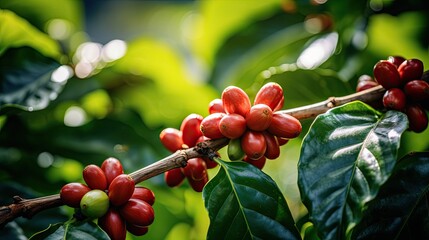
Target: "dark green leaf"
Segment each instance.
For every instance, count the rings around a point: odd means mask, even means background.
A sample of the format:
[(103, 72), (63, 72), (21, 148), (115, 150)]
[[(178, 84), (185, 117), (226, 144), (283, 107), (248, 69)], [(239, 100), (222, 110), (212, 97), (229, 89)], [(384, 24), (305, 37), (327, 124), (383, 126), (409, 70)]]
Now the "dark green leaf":
[(241, 162), (228, 162), (217, 160), (221, 167), (217, 174), (204, 188), (203, 195), (205, 206), (209, 213), (210, 221), (210, 225), (208, 230), (207, 239), (300, 239), (300, 235), (296, 228), (291, 213), (283, 196), (274, 181), (267, 175), (252, 165)]
[(422, 152), (420, 153), (413, 153), (406, 156), (399, 161), (394, 170), (390, 179), (384, 184), (376, 198), (368, 204), (368, 208), (365, 212), (361, 223), (354, 229), (354, 239), (429, 239), (429, 208), (428, 204), (429, 200), (429, 152)]
[(313, 123), (310, 130), (303, 141), (298, 168), (298, 182), (303, 202), (309, 210), (311, 220), (313, 221), (322, 239), (343, 239), (351, 228), (361, 220), (363, 205), (375, 197), (380, 187), (390, 175), (395, 164), (401, 135), (407, 128), (407, 118), (405, 114), (395, 111), (389, 111), (384, 114), (379, 113), (367, 105), (360, 102), (354, 102), (333, 109), (324, 114), (318, 116)]
[(21, 227), (14, 221), (7, 223), (3, 228), (0, 228), (0, 239), (15, 240), (24, 240), (28, 238), (25, 236), (23, 231)]
[(83, 240), (81, 239), (90, 240), (110, 240), (109, 236), (100, 228), (94, 222), (88, 221), (70, 221), (72, 222), (60, 223), (51, 225), (46, 229), (32, 236), (29, 240), (57, 240), (61, 239), (76, 240)]

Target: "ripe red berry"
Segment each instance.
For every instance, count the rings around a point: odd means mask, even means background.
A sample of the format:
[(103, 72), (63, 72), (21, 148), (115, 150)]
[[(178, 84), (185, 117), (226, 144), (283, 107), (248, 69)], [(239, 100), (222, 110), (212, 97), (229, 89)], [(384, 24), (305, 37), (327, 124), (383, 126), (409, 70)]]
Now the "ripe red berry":
[(356, 88), (356, 92), (358, 92), (374, 87), (379, 85), (371, 76), (364, 74), (359, 77)]
[(98, 219), (98, 224), (109, 236), (112, 240), (125, 240), (126, 236), (126, 224), (124, 220), (120, 215), (118, 211), (114, 208), (110, 208), (106, 214)]
[(429, 84), (426, 82), (422, 80), (413, 80), (405, 84), (404, 88), (403, 88), (406, 95), (406, 96), (415, 101), (428, 101), (429, 99)]
[(421, 79), (421, 77), (423, 73), (423, 63), (421, 60), (417, 59), (410, 59), (400, 63), (402, 64), (398, 67), (398, 71), (403, 83), (405, 83), (412, 80)]
[(286, 138), (290, 139), (299, 136), (302, 130), (302, 126), (300, 122), (294, 117), (287, 114), (275, 113), (274, 112), (272, 121), (268, 129), (269, 132), (274, 135), (278, 137)]
[(135, 187), (134, 191), (131, 197), (132, 198), (139, 199), (148, 203), (151, 205), (153, 205), (155, 201), (155, 194), (149, 189), (145, 187), (137, 186), (139, 187)]
[(148, 226), (140, 226), (133, 224), (128, 223), (126, 226), (126, 229), (132, 234), (136, 236), (140, 236), (145, 235), (148, 231)]
[(230, 114), (233, 113), (239, 114), (243, 116), (245, 116), (250, 109), (251, 105), (250, 100), (247, 94), (240, 88), (234, 86), (230, 86), (226, 88), (225, 88), (222, 94), (221, 98), (225, 112)]
[(219, 122), (219, 129), (223, 136), (224, 136), (231, 139), (239, 138), (245, 132), (246, 128), (246, 120), (242, 115), (232, 113), (232, 114), (225, 114)]
[(203, 119), (202, 123), (201, 121), (200, 129), (204, 136), (211, 139), (223, 138), (224, 137), (219, 128), (219, 124), (220, 120), (226, 115), (223, 113), (213, 113)]
[(182, 132), (177, 129), (173, 128), (167, 128), (160, 132), (160, 138), (161, 142), (165, 148), (166, 148), (171, 152), (175, 152), (183, 148)]
[(259, 104), (264, 104), (270, 107), (272, 109), (271, 110), (275, 111), (282, 108), (284, 99), (283, 90), (281, 86), (277, 83), (273, 82), (268, 82), (270, 83), (267, 83), (263, 86), (261, 88), (255, 96), (254, 105)]
[(243, 160), (243, 161), (248, 163), (260, 169), (264, 169), (263, 168), (266, 162), (266, 157), (264, 157), (264, 156), (256, 160), (253, 160), (251, 159), (247, 156), (245, 156)]
[(131, 197), (133, 195), (135, 187), (135, 183), (134, 181), (129, 175), (125, 174), (120, 174), (122, 175), (117, 176), (111, 183), (109, 187), (108, 192), (109, 199), (112, 204), (116, 206), (119, 206), (126, 203)]
[(80, 183), (68, 183), (61, 188), (60, 193), (60, 197), (63, 203), (69, 207), (78, 208), (80, 207), (80, 202), (82, 198), (85, 194), (91, 190), (89, 187), (84, 184)]
[(193, 180), (192, 178), (188, 178), (188, 181), (193, 190), (197, 192), (202, 192), (202, 191), (204, 187), (208, 181), (208, 175), (206, 171), (206, 173), (201, 180)]
[(201, 158), (192, 158), (187, 161), (187, 166), (183, 168), (182, 169), (182, 170), (184, 174), (188, 179), (191, 178), (196, 181), (198, 181), (204, 178), (204, 177), (207, 173), (207, 168), (205, 163), (203, 159)]
[(276, 137), (280, 147), (281, 146), (282, 146), (286, 144), (289, 140), (290, 139), (280, 137)]
[(264, 156), (266, 149), (266, 144), (264, 135), (260, 132), (248, 130), (244, 134), (241, 139), (241, 145), (242, 149), (249, 158), (253, 160), (256, 160)]
[(164, 177), (164, 179), (166, 183), (169, 187), (173, 187), (177, 186), (181, 184), (185, 178), (185, 176), (180, 168), (176, 168), (165, 172)]
[(107, 184), (107, 179), (102, 169), (94, 164), (90, 164), (85, 167), (83, 171), (83, 178), (89, 188), (94, 189), (106, 190), (108, 185)]
[(396, 88), (392, 88), (388, 90), (384, 93), (383, 100), (383, 106), (389, 109), (392, 109), (400, 111), (403, 111), (405, 107), (406, 103), (406, 98), (405, 93), (401, 90), (403, 89)]
[(253, 106), (252, 106), (250, 110), (246, 116), (246, 120), (247, 126), (248, 127), (252, 130), (259, 131), (263, 131), (267, 129), (271, 123), (273, 115), (273, 111), (272, 110), (268, 105), (264, 104), (257, 104)]
[(389, 56), (387, 60), (396, 66), (397, 69), (402, 63), (403, 62), (406, 60), (404, 57), (400, 56)]
[(119, 212), (120, 214), (127, 223), (134, 224), (140, 226), (147, 226), (153, 223), (154, 219), (154, 211), (151, 205), (143, 201), (136, 199), (129, 199), (124, 205), (119, 208)]
[(198, 139), (202, 136), (202, 133), (200, 129), (200, 125), (203, 119), (204, 118), (200, 115), (194, 113), (189, 115), (183, 120), (181, 125), (180, 130), (182, 133), (182, 137), (183, 143), (187, 145), (189, 147), (194, 147)]
[(385, 60), (381, 60), (375, 64), (373, 71), (374, 76), (377, 82), (382, 85), (385, 89), (396, 88), (394, 87), (399, 87), (403, 84), (402, 83), (399, 73), (395, 65), (389, 61)]
[(275, 159), (279, 157), (280, 155), (280, 147), (276, 137), (270, 133), (265, 131), (264, 130), (263, 134), (265, 138), (266, 146), (266, 150), (264, 156), (268, 159)]
[(109, 186), (112, 180), (121, 174), (123, 174), (124, 173), (122, 165), (118, 159), (111, 157), (103, 161), (101, 168), (103, 171), (106, 177), (108, 186)]
[(409, 130), (413, 131), (417, 133), (423, 132), (427, 127), (428, 125), (428, 117), (425, 111), (420, 105), (416, 104), (411, 104), (407, 105), (406, 110), (405, 112), (408, 118), (409, 122)]
[(213, 99), (209, 104), (209, 108), (208, 110), (209, 114), (216, 113), (225, 113), (225, 111), (223, 107), (223, 104), (221, 99)]

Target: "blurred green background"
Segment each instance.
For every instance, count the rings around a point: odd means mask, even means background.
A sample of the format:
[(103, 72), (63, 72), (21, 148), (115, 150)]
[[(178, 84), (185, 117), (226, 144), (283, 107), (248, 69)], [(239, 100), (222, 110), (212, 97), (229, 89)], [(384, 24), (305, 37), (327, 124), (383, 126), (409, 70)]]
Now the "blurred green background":
[[(0, 0), (0, 204), (10, 204), (12, 196), (35, 197), (58, 193), (61, 186), (68, 182), (83, 180), (81, 174), (84, 166), (91, 163), (100, 165), (103, 160), (113, 155), (122, 161), (126, 173), (130, 173), (170, 154), (159, 142), (159, 133), (166, 127), (179, 128), (182, 120), (192, 112), (207, 116), (209, 102), (220, 95), (225, 86), (235, 85), (244, 89), (252, 99), (260, 87), (269, 80), (282, 84), (285, 94), (285, 109), (301, 106), (324, 100), (332, 96), (343, 96), (354, 92), (357, 79), (362, 74), (372, 75), (372, 68), (377, 61), (392, 55), (401, 55), (407, 58), (418, 58), (429, 66), (429, 10), (425, 1), (350, 0), (346, 1), (320, 0), (303, 1), (285, 0), (213, 0), (209, 1), (67, 0)], [(156, 196), (155, 221), (142, 239), (205, 239), (209, 221), (200, 192), (196, 193), (185, 183), (171, 190), (165, 184), (161, 175), (140, 184), (153, 190)], [(283, 147), (281, 157), (266, 164), (264, 171), (272, 177), (285, 195), (295, 219), (299, 221), (307, 213), (299, 198), (296, 167), (302, 138), (311, 123), (310, 119), (303, 121), (303, 134)], [(73, 212), (69, 207), (62, 207), (40, 213), (30, 220), (20, 218), (0, 230), (0, 239), (24, 239), (54, 223), (67, 220)], [(429, 150), (428, 131), (421, 134), (405, 133), (401, 145), (401, 155), (411, 151)], [(209, 171), (210, 177), (216, 174), (217, 168)], [(220, 152), (227, 159), (226, 152), (223, 148)], [(128, 239), (139, 239), (129, 234)]]

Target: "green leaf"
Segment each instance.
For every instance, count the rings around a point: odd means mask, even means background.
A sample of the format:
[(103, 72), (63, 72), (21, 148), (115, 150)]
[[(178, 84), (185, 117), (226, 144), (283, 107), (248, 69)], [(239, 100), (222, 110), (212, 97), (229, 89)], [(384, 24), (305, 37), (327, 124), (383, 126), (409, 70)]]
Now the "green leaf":
[(59, 223), (51, 225), (46, 229), (30, 237), (30, 240), (57, 240), (62, 239), (75, 240), (73, 239), (79, 240), (83, 239), (88, 240), (110, 240), (109, 236), (100, 228), (94, 222), (88, 221), (76, 221), (72, 220), (72, 221), (64, 223)]
[(205, 187), (203, 191), (203, 195), (205, 206), (209, 213), (210, 223), (207, 235), (207, 239), (300, 239), (299, 233), (295, 226), (295, 224), (285, 199), (275, 183), (270, 177), (252, 165), (242, 162), (228, 162), (217, 160), (221, 167), (217, 174)]
[(384, 184), (376, 198), (368, 204), (368, 208), (365, 212), (361, 223), (355, 229), (353, 233), (355, 239), (429, 239), (429, 208), (428, 204), (429, 198), (429, 152), (411, 153), (399, 160), (389, 180)]
[(406, 115), (397, 111), (391, 111), (381, 114), (362, 102), (353, 102), (333, 109), (317, 117), (303, 141), (300, 159), (298, 165), (298, 182), (303, 202), (309, 211), (310, 217), (317, 229), (322, 239), (343, 239), (351, 228), (360, 221), (364, 205), (375, 197), (380, 187), (389, 177), (395, 164), (400, 141), (401, 134), (407, 129), (408, 123)]
[(35, 49), (44, 55), (49, 57), (58, 58), (60, 55), (60, 49), (59, 44), (52, 39), (50, 37), (33, 26), (28, 22), (9, 10), (4, 10), (0, 9), (0, 56), (9, 48), (15, 48), (27, 46)]
[(60, 66), (58, 62), (50, 58), (45, 57), (35, 50), (27, 47), (10, 49), (0, 58), (0, 113), (4, 113), (7, 108), (17, 108), (26, 111), (31, 111), (43, 109), (47, 107), (49, 103), (55, 99), (61, 91), (71, 74), (71, 72), (66, 72), (59, 79), (54, 79), (52, 75)]

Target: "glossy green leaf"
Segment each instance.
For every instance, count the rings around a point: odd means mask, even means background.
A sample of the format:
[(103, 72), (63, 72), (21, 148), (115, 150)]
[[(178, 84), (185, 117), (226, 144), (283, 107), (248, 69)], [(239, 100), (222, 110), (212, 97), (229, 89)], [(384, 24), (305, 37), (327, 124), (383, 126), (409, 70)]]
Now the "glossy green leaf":
[(365, 211), (363, 220), (355, 229), (353, 233), (353, 238), (358, 239), (429, 239), (429, 208), (428, 204), (429, 198), (429, 152), (421, 152), (417, 153), (412, 153), (399, 160), (394, 170), (390, 179), (384, 184), (376, 198), (368, 204), (368, 209)]
[(72, 221), (64, 223), (59, 223), (51, 225), (46, 229), (30, 237), (30, 240), (57, 240), (62, 239), (75, 240), (79, 240), (83, 239), (88, 240), (110, 240), (109, 236), (100, 228), (94, 222), (88, 221), (76, 221), (72, 220)]
[(362, 102), (354, 102), (332, 109), (326, 113), (318, 116), (313, 123), (303, 141), (298, 168), (298, 182), (303, 202), (309, 211), (310, 218), (316, 227), (322, 239), (343, 239), (351, 228), (360, 221), (362, 214), (362, 209), (365, 204), (376, 196), (381, 185), (388, 179), (396, 162), (401, 134), (407, 129), (408, 123), (406, 115), (396, 111), (391, 111), (381, 114)]
[(217, 160), (221, 167), (217, 174), (205, 187), (203, 191), (203, 196), (206, 208), (209, 212), (210, 224), (207, 235), (207, 239), (300, 239), (300, 236), (284, 197), (273, 180), (267, 175), (252, 165), (242, 162), (228, 162)]

